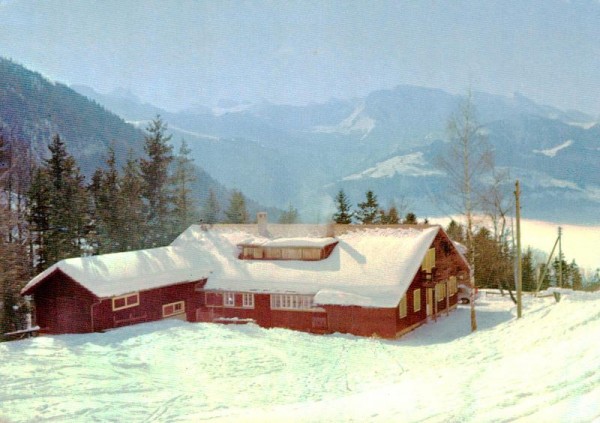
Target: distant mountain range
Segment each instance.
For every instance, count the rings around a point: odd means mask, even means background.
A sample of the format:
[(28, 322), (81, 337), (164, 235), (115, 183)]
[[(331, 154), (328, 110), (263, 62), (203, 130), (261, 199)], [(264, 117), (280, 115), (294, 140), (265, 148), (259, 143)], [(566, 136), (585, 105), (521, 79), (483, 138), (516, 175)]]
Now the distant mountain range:
[[(199, 107), (177, 113), (171, 113), (141, 102), (127, 93), (100, 94), (87, 87), (73, 87), (139, 127), (156, 114), (161, 114), (177, 138), (185, 138), (192, 147), (197, 162), (216, 178), (229, 186), (235, 186), (262, 203), (280, 207), (292, 204), (300, 209), (308, 220), (324, 219), (329, 216), (333, 207), (332, 197), (342, 187), (354, 203), (362, 201), (366, 190), (373, 189), (383, 205), (402, 202), (421, 217), (453, 213), (442, 200), (446, 183), (444, 173), (435, 166), (436, 159), (445, 152), (448, 120), (464, 97), (435, 89), (401, 85), (394, 89), (374, 92), (364, 98), (337, 100), (300, 107), (265, 103), (253, 104), (222, 103), (218, 108)], [(521, 180), (523, 212), (527, 217), (570, 223), (600, 223), (600, 127), (595, 118), (577, 111), (564, 111), (550, 106), (540, 105), (517, 93), (509, 97), (474, 92), (473, 97), (479, 123), (483, 124), (489, 142), (495, 153), (497, 167), (509, 169), (512, 185), (517, 177)]]
[[(143, 128), (158, 114), (167, 122), (175, 146), (184, 138), (192, 149), (200, 178), (195, 193), (202, 203), (210, 187), (220, 193), (220, 202), (225, 205), (229, 189), (238, 188), (251, 200), (251, 212), (271, 207), (272, 214), (277, 215), (277, 208), (297, 207), (306, 221), (327, 221), (334, 209), (333, 198), (339, 189), (344, 189), (354, 204), (363, 200), (366, 190), (373, 189), (383, 206), (402, 203), (422, 218), (454, 213), (443, 202), (446, 175), (435, 166), (437, 158), (445, 153), (447, 120), (457, 109), (463, 97), (435, 89), (407, 86), (373, 92), (366, 97), (346, 100), (334, 99), (322, 104), (291, 106), (266, 103), (251, 104), (223, 101), (215, 108), (199, 106), (175, 114), (147, 104), (125, 91), (101, 94), (88, 87), (78, 86), (71, 87), (51, 82), (11, 61), (0, 59), (0, 122), (4, 130), (31, 142), (33, 151), (41, 157), (47, 154), (47, 145), (53, 134), (60, 133), (87, 176), (103, 161), (109, 144), (114, 143), (122, 164), (129, 149), (141, 155), (143, 142)], [(600, 127), (595, 118), (576, 111), (566, 111), (538, 104), (519, 94), (507, 97), (481, 93), (473, 93), (479, 120), (495, 153), (497, 166), (510, 170), (511, 186), (516, 178), (521, 179), (523, 212), (526, 217), (569, 223), (600, 223)]]
[[(38, 73), (31, 71), (12, 61), (0, 58), (0, 127), (5, 134), (29, 142), (33, 153), (38, 159), (48, 157), (49, 152), (47, 146), (54, 135), (59, 134), (66, 144), (69, 152), (75, 157), (83, 173), (89, 178), (96, 168), (104, 165), (109, 145), (113, 143), (119, 165), (124, 165), (130, 149), (136, 157), (143, 154), (144, 124), (141, 128), (126, 122), (106, 107), (91, 99), (91, 95), (85, 96), (62, 84), (48, 81)], [(230, 190), (213, 178), (202, 167), (196, 166), (197, 179), (192, 189), (199, 206), (207, 199), (209, 190), (213, 189), (216, 193), (223, 210), (228, 203)], [(248, 197), (248, 207), (252, 214), (266, 207)], [(159, 110), (151, 107), (138, 106), (148, 119), (155, 117)], [(271, 208), (272, 214), (277, 215), (279, 210)]]

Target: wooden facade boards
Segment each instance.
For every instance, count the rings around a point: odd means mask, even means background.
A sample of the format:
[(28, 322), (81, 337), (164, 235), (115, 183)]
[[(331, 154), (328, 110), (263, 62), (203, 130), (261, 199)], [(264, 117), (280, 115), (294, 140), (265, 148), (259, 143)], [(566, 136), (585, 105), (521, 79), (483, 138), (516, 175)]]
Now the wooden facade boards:
[(189, 321), (195, 321), (195, 310), (202, 305), (197, 293), (198, 282), (188, 282), (111, 297), (99, 298), (58, 269), (50, 275), (29, 294), (34, 294), (36, 315), (36, 323), (40, 328), (40, 332), (53, 334), (68, 333), (84, 333), (107, 330), (138, 323), (160, 320), (164, 318), (179, 316)]

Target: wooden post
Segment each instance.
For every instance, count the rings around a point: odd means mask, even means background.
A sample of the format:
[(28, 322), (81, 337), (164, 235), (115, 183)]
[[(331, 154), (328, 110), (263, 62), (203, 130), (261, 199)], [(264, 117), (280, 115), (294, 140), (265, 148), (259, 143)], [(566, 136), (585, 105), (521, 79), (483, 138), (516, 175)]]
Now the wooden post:
[(446, 300), (446, 315), (449, 316), (450, 309), (449, 311), (449, 309), (450, 305), (448, 285), (449, 280), (447, 279), (445, 282)]
[(516, 184), (515, 194), (516, 206), (516, 226), (517, 248), (517, 317), (520, 318), (522, 317), (522, 273), (521, 250), (521, 244), (520, 221), (520, 189), (519, 182), (517, 179)]
[(562, 231), (562, 227), (558, 227), (558, 235), (559, 253), (558, 257), (559, 261), (559, 270), (558, 285), (561, 289), (563, 286), (563, 277), (562, 260), (563, 262), (562, 255), (562, 243), (561, 239)]
[(433, 308), (434, 318), (434, 322), (437, 322), (438, 305), (437, 302), (437, 284), (433, 286), (436, 288), (433, 291)]
[(546, 274), (552, 258), (558, 244), (559, 239), (557, 238), (546, 263), (542, 271), (538, 277), (538, 279), (535, 294), (537, 296), (544, 278)]

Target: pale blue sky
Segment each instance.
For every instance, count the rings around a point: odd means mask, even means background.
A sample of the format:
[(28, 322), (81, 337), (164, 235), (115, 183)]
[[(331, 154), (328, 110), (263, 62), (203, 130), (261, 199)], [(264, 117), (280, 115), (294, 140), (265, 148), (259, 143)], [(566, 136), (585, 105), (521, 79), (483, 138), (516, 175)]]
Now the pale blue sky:
[(127, 88), (146, 101), (172, 110), (196, 103), (213, 103), (222, 98), (255, 101), (262, 99), (280, 103), (300, 104), (325, 101), (332, 97), (347, 98), (402, 84), (414, 84), (462, 92), (470, 85), (477, 90), (509, 95), (517, 90), (537, 101), (565, 108), (574, 108), (600, 115), (600, 2), (551, 0), (527, 1), (240, 1), (28, 1), (0, 0), (0, 54), (58, 81), (68, 84), (85, 84), (105, 93), (119, 87)]

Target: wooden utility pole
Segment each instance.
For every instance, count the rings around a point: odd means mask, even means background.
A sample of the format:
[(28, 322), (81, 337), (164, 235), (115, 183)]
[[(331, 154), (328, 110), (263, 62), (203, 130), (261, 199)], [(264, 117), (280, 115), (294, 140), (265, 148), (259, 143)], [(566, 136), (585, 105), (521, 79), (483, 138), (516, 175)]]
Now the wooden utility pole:
[(544, 267), (538, 278), (535, 294), (537, 296), (538, 293), (542, 284), (544, 278), (546, 274), (559, 241), (559, 238), (557, 238), (554, 245), (552, 250)]
[(515, 194), (516, 206), (516, 226), (517, 248), (517, 313), (517, 317), (520, 318), (522, 317), (522, 273), (521, 250), (521, 244), (520, 221), (520, 189), (519, 182), (517, 179), (516, 184)]
[(558, 240), (559, 252), (558, 256), (559, 264), (558, 268), (559, 268), (558, 285), (561, 289), (563, 286), (563, 277), (562, 260), (563, 262), (562, 255), (562, 243), (561, 239), (562, 235), (562, 227), (558, 227)]

